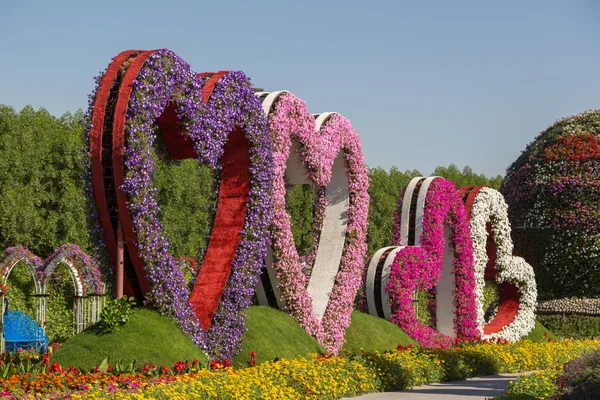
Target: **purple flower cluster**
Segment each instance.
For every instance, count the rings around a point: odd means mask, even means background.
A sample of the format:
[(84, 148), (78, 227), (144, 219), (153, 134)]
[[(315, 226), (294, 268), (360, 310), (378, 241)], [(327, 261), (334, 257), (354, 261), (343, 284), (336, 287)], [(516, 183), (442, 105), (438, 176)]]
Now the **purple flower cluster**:
[(57, 248), (52, 255), (44, 260), (34, 254), (26, 247), (22, 245), (7, 248), (0, 262), (0, 266), (4, 279), (16, 263), (22, 261), (26, 263), (34, 275), (34, 280), (39, 290), (39, 283), (50, 278), (45, 272), (49, 263), (57, 257), (64, 256), (70, 261), (77, 270), (80, 282), (78, 286), (82, 289), (83, 295), (92, 294), (103, 294), (104, 285), (100, 270), (95, 259), (91, 257), (74, 244), (64, 244)]
[[(240, 72), (228, 72), (217, 84), (207, 104), (203, 103), (201, 93), (203, 82), (184, 61), (168, 50), (159, 50), (149, 56), (136, 78), (128, 106), (126, 123), (125, 180), (121, 189), (128, 195), (128, 207), (137, 236), (139, 254), (145, 262), (147, 278), (152, 285), (146, 299), (158, 307), (162, 313), (170, 315), (178, 322), (182, 330), (191, 336), (193, 341), (215, 358), (233, 357), (239, 350), (245, 327), (243, 310), (249, 306), (266, 250), (272, 205), (270, 193), (272, 185), (272, 155), (266, 118), (246, 76)], [(176, 259), (168, 251), (169, 244), (159, 217), (159, 209), (156, 199), (156, 191), (151, 182), (154, 165), (151, 155), (157, 132), (155, 121), (169, 104), (173, 105), (185, 135), (191, 138), (201, 163), (220, 170), (220, 161), (228, 134), (236, 128), (244, 129), (250, 143), (251, 173), (251, 186), (245, 224), (226, 287), (208, 333), (202, 330), (189, 302), (190, 293)]]
[[(78, 272), (79, 278), (81, 281), (84, 295), (92, 294), (96, 295), (100, 295), (104, 293), (104, 283), (100, 269), (96, 260), (83, 251), (75, 244), (64, 244), (57, 248), (52, 255), (45, 259), (45, 264), (46, 264), (56, 257), (64, 256), (70, 260)], [(49, 279), (50, 277), (46, 275), (45, 279)]]
[(2, 276), (2, 281), (5, 282), (8, 274), (15, 264), (21, 261), (25, 262), (34, 274), (35, 272), (34, 279), (37, 283), (42, 277), (41, 273), (43, 262), (41, 258), (34, 254), (24, 245), (17, 245), (19, 246), (8, 247), (0, 260), (0, 265)]

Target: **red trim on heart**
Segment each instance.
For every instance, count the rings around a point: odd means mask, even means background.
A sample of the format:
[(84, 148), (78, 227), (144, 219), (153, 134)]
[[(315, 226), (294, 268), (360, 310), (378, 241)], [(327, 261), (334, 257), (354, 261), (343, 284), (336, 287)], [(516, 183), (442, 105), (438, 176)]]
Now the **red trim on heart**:
[(157, 119), (156, 123), (161, 133), (168, 150), (169, 154), (171, 160), (180, 160), (192, 158), (197, 158), (192, 139), (188, 136), (183, 135), (181, 125), (173, 104), (168, 104), (167, 108), (162, 113)]
[[(106, 72), (102, 78), (95, 98), (91, 121), (92, 121), (92, 128), (90, 131), (90, 160), (92, 187), (98, 211), (98, 216), (100, 224), (103, 230), (104, 242), (109, 254), (109, 258), (113, 266), (116, 266), (117, 248), (116, 238), (113, 226), (110, 221), (110, 216), (107, 204), (103, 173), (102, 158), (102, 143), (107, 103), (112, 85), (116, 78), (122, 65), (130, 56), (139, 50), (129, 50), (123, 52), (116, 56), (109, 66)], [(124, 277), (124, 292), (129, 296), (133, 296), (133, 291), (127, 277)]]
[[(484, 334), (487, 335), (499, 332), (503, 328), (513, 322), (517, 315), (520, 302), (520, 293), (518, 289), (515, 285), (507, 283), (502, 283), (498, 311), (496, 315), (484, 328)], [(486, 229), (488, 234), (486, 244), (486, 250), (488, 257), (488, 262), (486, 266), (484, 280), (496, 280), (497, 276), (496, 264), (497, 254), (497, 247), (493, 239), (493, 230), (490, 222), (486, 222)], [(468, 218), (471, 219), (471, 214), (475, 199), (480, 190), (486, 186), (466, 186), (459, 189), (459, 194), (463, 200), (468, 214)]]
[[(486, 267), (484, 277), (485, 280), (496, 280), (498, 275), (496, 268), (497, 252), (497, 246), (494, 240), (494, 235), (492, 227), (490, 222), (486, 222), (486, 227), (487, 235), (488, 233), (486, 244), (486, 252), (488, 257), (488, 261)], [(470, 211), (469, 213), (469, 219), (470, 217)]]
[(513, 322), (517, 315), (520, 302), (520, 293), (517, 287), (511, 284), (505, 283), (501, 283), (501, 292), (499, 308), (496, 315), (484, 328), (484, 334), (487, 335), (493, 334), (498, 332), (503, 328)]
[(152, 50), (143, 52), (132, 61), (123, 79), (119, 93), (113, 126), (113, 171), (117, 196), (117, 202), (119, 210), (119, 218), (129, 253), (142, 293), (146, 294), (150, 288), (144, 267), (144, 262), (139, 255), (137, 249), (137, 237), (133, 228), (133, 223), (127, 207), (127, 195), (120, 189), (125, 180), (125, 167), (124, 163), (123, 150), (125, 146), (125, 124), (127, 120), (127, 108), (133, 87), (133, 83), (149, 56), (157, 50)]
[[(208, 102), (216, 84), (228, 71), (220, 71), (213, 74), (204, 84), (202, 90), (202, 94), (204, 103)], [(207, 72), (202, 73), (198, 75), (202, 77), (212, 74)]]
[(208, 330), (221, 298), (223, 290), (227, 282), (235, 255), (241, 238), (241, 233), (244, 225), (250, 188), (250, 165), (249, 142), (243, 130), (235, 129), (229, 136), (224, 148), (218, 206), (213, 227), (213, 231), (205, 257), (190, 297), (190, 303), (195, 313), (198, 317), (202, 328)]

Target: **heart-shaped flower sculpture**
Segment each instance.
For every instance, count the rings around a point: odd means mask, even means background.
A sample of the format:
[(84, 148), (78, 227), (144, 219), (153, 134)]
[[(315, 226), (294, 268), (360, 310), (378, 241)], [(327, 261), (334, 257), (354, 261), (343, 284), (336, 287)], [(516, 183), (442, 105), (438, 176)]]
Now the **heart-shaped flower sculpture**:
[[(249, 306), (266, 251), (266, 240), (271, 217), (272, 153), (266, 118), (249, 81), (242, 72), (224, 72), (196, 75), (184, 61), (168, 50), (127, 51), (116, 57), (100, 80), (98, 88), (91, 101), (89, 131), (92, 186), (89, 191), (93, 195), (98, 206), (96, 217), (100, 223), (112, 264), (116, 265), (116, 244), (121, 226), (126, 244), (125, 290), (140, 300), (144, 297), (177, 320), (184, 331), (214, 358), (233, 357), (239, 350), (242, 336), (245, 330), (243, 310)], [(211, 238), (191, 294), (174, 257), (170, 255), (151, 179), (153, 171), (152, 148), (157, 132), (163, 135), (171, 160), (197, 157), (200, 163), (209, 165), (219, 171), (221, 177), (216, 215)]]
[[(512, 255), (513, 245), (507, 205), (502, 194), (493, 188), (478, 186), (466, 186), (459, 190), (469, 216), (474, 249), (477, 302), (478, 325), (484, 339), (494, 338), (515, 341), (528, 334), (535, 326), (535, 310), (537, 303), (537, 288), (533, 269), (523, 258)], [(489, 323), (485, 322), (484, 297), (485, 280), (495, 280), (500, 283), (500, 297), (497, 313)]]
[[(397, 324), (424, 347), (449, 347), (456, 336), (471, 339), (479, 337), (476, 318), (475, 285), (473, 253), (468, 221), (465, 209), (453, 183), (438, 177), (425, 178), (414, 178), (404, 190), (394, 217), (393, 234), (393, 246), (379, 250), (372, 258), (369, 264), (366, 277), (366, 294), (369, 313), (388, 319)], [(435, 297), (435, 315), (437, 331), (419, 321), (414, 309), (413, 293), (418, 290), (426, 291)]]
[[(267, 268), (257, 288), (258, 303), (286, 309), (294, 319), (330, 353), (336, 354), (343, 344), (346, 329), (349, 325), (355, 296), (360, 284), (366, 249), (366, 236), (368, 204), (368, 171), (365, 164), (359, 137), (346, 119), (334, 112), (313, 116), (307, 112), (305, 103), (287, 91), (256, 93), (263, 100), (263, 108), (268, 117), (273, 144), (275, 168), (274, 187), (274, 211), (272, 229), (272, 257), (267, 257)], [(315, 218), (315, 245), (313, 257), (309, 257), (308, 266), (309, 272), (304, 271), (294, 242), (289, 215), (286, 211), (286, 186), (295, 184), (313, 184), (317, 195)]]

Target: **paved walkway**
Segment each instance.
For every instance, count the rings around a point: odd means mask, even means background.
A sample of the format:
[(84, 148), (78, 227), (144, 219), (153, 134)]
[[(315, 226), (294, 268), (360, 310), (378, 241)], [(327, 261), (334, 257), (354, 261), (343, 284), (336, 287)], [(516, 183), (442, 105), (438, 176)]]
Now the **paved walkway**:
[(355, 397), (352, 399), (369, 400), (379, 399), (390, 400), (410, 400), (408, 399), (420, 400), (483, 400), (504, 394), (509, 382), (515, 379), (522, 374), (502, 374), (490, 376), (474, 378), (463, 381), (450, 382), (421, 386), (406, 390), (396, 392), (376, 393)]

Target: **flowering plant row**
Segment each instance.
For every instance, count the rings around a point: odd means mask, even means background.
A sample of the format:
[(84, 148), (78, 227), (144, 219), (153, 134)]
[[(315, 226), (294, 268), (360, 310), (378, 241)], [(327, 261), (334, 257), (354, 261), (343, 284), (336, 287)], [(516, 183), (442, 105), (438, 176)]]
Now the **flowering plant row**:
[(66, 369), (52, 362), (47, 373), (16, 375), (8, 379), (0, 379), (0, 390), (3, 395), (28, 399), (42, 396), (77, 399), (131, 398), (140, 399), (167, 398), (214, 398), (227, 399), (282, 398), (298, 399), (311, 398), (341, 398), (365, 393), (398, 390), (433, 382), (441, 382), (491, 374), (521, 372), (555, 367), (589, 351), (600, 348), (600, 340), (579, 341), (565, 340), (539, 343), (527, 341), (509, 344), (473, 343), (447, 349), (429, 349), (402, 347), (390, 352), (362, 351), (337, 357), (308, 356), (263, 363), (251, 368), (235, 369), (225, 362), (215, 365), (212, 371), (202, 368), (198, 363), (181, 361), (171, 366), (155, 366), (151, 364), (137, 367), (133, 373), (116, 366), (99, 366), (88, 374), (72, 368)]
[[(257, 289), (259, 303), (285, 307), (293, 318), (328, 351), (335, 354), (343, 346), (346, 329), (349, 325), (355, 296), (359, 287), (366, 248), (366, 230), (369, 198), (367, 193), (368, 179), (359, 137), (348, 120), (337, 114), (329, 113), (313, 117), (307, 110), (305, 102), (288, 92), (257, 93), (263, 100), (264, 110), (268, 117), (273, 145), (275, 169), (272, 244), (273, 263), (269, 265)], [(306, 261), (307, 269), (303, 267), (294, 243), (289, 214), (286, 210), (286, 191), (290, 184), (310, 183), (315, 186), (317, 197), (315, 204), (314, 245), (312, 253)], [(276, 291), (281, 293), (281, 299), (277, 299)]]

